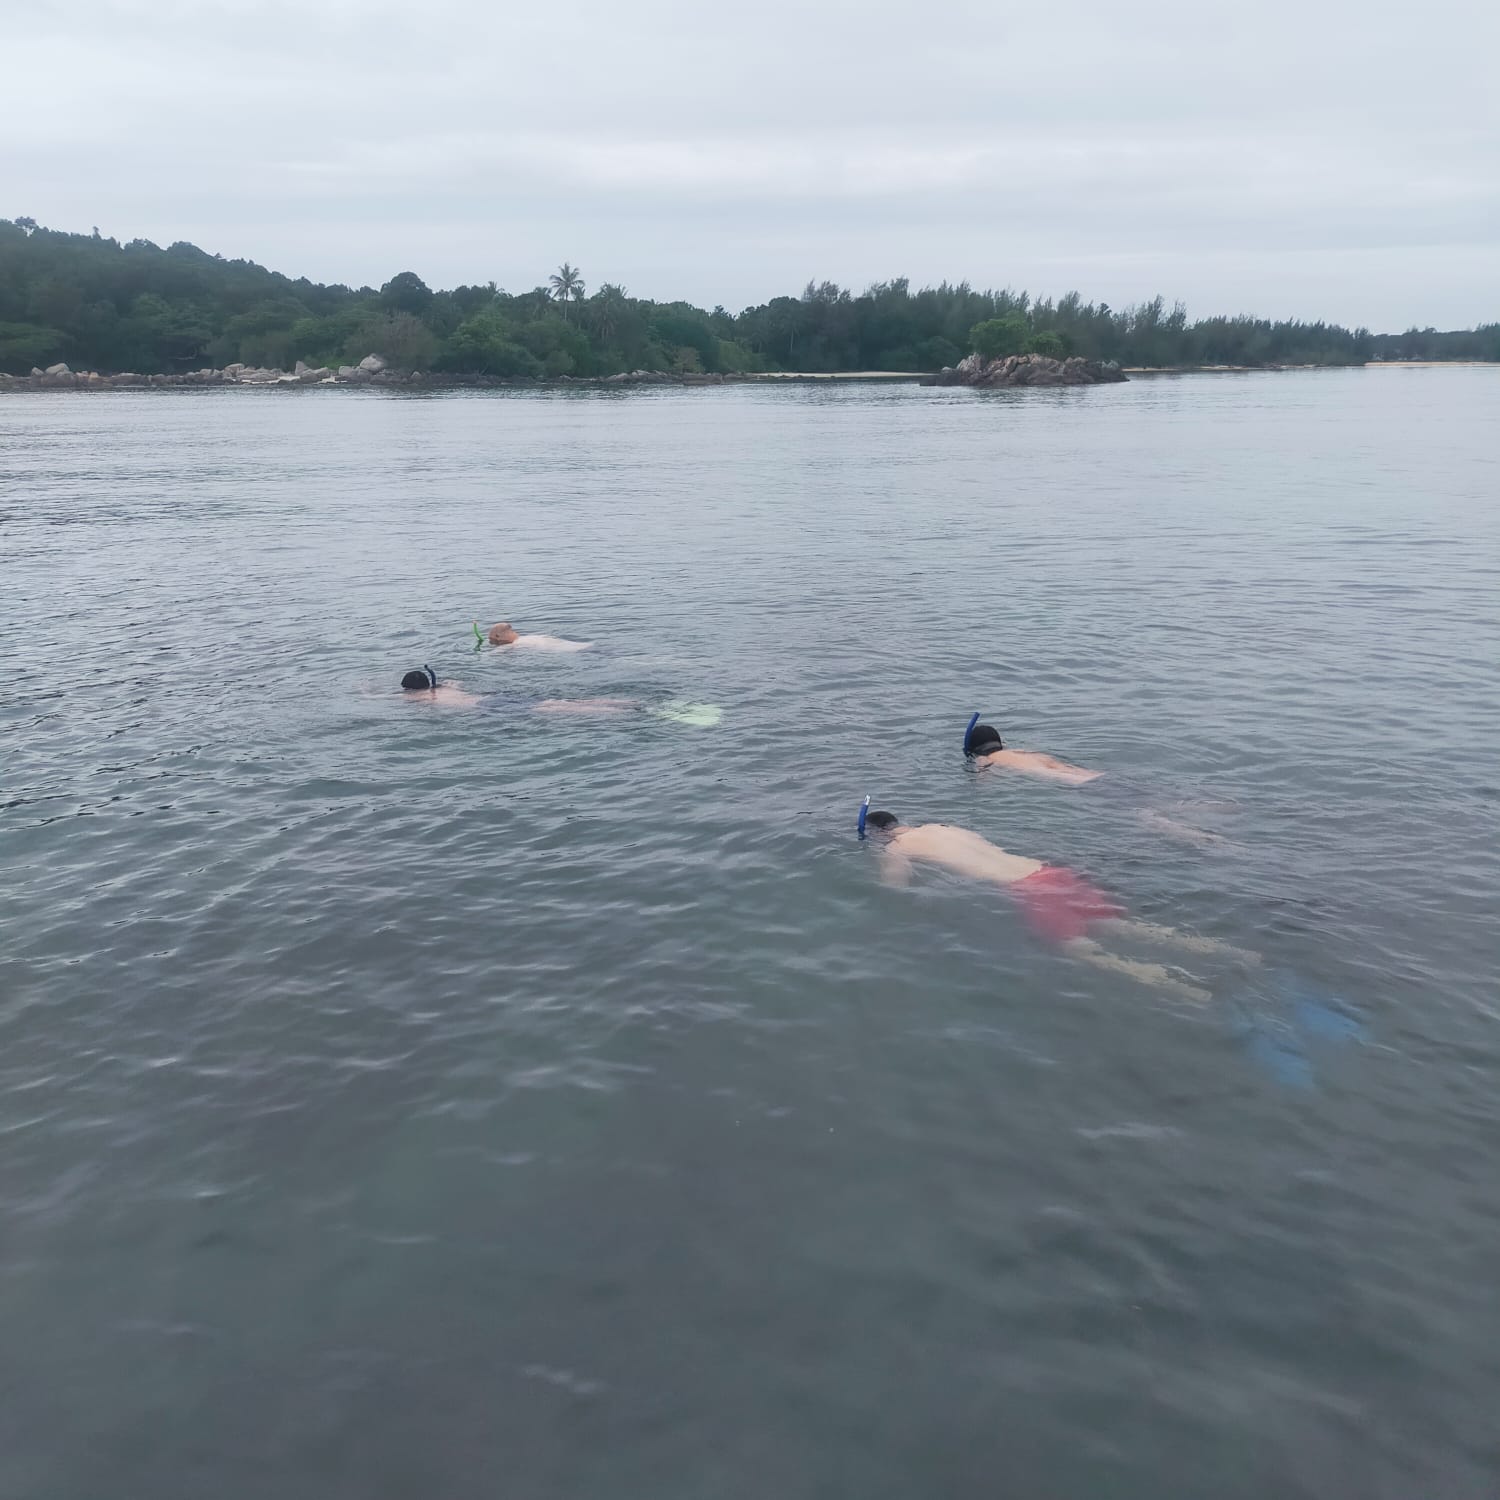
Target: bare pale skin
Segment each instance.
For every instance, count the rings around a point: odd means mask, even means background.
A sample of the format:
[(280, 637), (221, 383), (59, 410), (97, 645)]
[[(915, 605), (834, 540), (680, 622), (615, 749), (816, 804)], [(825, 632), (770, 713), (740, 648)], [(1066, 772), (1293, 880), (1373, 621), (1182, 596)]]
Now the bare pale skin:
[[(531, 710), (538, 713), (568, 715), (602, 715), (622, 713), (641, 706), (635, 700), (624, 698), (597, 697), (577, 700), (545, 699), (530, 705)], [(442, 683), (433, 688), (402, 689), (402, 699), (407, 702), (446, 708), (471, 708), (483, 702), (481, 696), (469, 692), (454, 684)]]
[(972, 831), (951, 825), (925, 824), (908, 827), (899, 825), (881, 836), (884, 846), (882, 850), (883, 874), (890, 884), (904, 884), (910, 881), (914, 862), (933, 864), (964, 876), (1004, 886), (1020, 881), (1042, 869), (1044, 862), (1011, 854)]
[(405, 701), (421, 703), (433, 706), (465, 708), (474, 706), (481, 701), (479, 697), (456, 686), (447, 684), (439, 684), (436, 688), (422, 689), (403, 689), (402, 696)]
[[(1015, 855), (970, 830), (944, 824), (900, 825), (871, 833), (881, 846), (882, 878), (891, 885), (905, 885), (911, 880), (916, 864), (926, 864), (1006, 889), (1052, 867), (1032, 858)], [(1163, 965), (1125, 958), (1104, 949), (1093, 935), (1073, 937), (1061, 944), (1062, 950), (1078, 960), (1107, 971), (1118, 973), (1198, 1004), (1211, 998), (1210, 992), (1174, 973)], [(1102, 917), (1089, 923), (1092, 932), (1196, 953), (1222, 955), (1246, 963), (1258, 963), (1258, 956), (1209, 938), (1182, 933), (1168, 927), (1116, 917)]]
[(620, 698), (594, 698), (590, 699), (570, 700), (549, 699), (534, 704), (535, 712), (554, 714), (611, 714), (624, 712), (639, 706), (635, 700)]
[(497, 622), (490, 627), (487, 638), (492, 646), (560, 652), (570, 652), (588, 649), (590, 642), (578, 642), (544, 634), (517, 632), (509, 622)]
[(973, 759), (980, 768), (1009, 770), (1021, 774), (1071, 785), (1084, 785), (1098, 779), (1105, 773), (1076, 766), (1044, 752), (1003, 748), (992, 752), (976, 754)]

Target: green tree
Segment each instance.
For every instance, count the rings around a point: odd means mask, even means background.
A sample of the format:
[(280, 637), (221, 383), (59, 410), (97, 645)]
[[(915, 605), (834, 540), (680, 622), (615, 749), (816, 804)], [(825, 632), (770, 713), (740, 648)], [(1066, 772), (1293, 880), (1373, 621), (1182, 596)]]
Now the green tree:
[(25, 218), (0, 221), (0, 338), (9, 367), (65, 357), (78, 368), (151, 372), (233, 361), (287, 366), (297, 357), (321, 364), (378, 351), (398, 365), (522, 373), (531, 369), (587, 375), (634, 368), (781, 369), (937, 368), (971, 347), (995, 354), (1055, 348), (1130, 364), (1358, 363), (1368, 358), (1500, 358), (1500, 331), (1493, 323), (1478, 329), (1377, 334), (1327, 324), (1234, 317), (1188, 321), (1185, 309), (1158, 298), (1120, 313), (1071, 291), (1053, 302), (1012, 289), (980, 290), (962, 282), (913, 289), (903, 276), (876, 283), (857, 295), (829, 280), (812, 280), (801, 292), (738, 312), (637, 299), (608, 282), (589, 300), (576, 267), (564, 265), (548, 286), (511, 296), (492, 285), (433, 291), (413, 271), (402, 271), (376, 291), (291, 278), (181, 242), (167, 246), (52, 230)]
[(32, 324), (4, 322), (0, 324), (0, 372), (26, 374), (34, 367), (45, 367), (61, 358), (66, 345), (66, 338), (60, 331)]
[(557, 272), (548, 278), (555, 300), (563, 305), (564, 317), (567, 317), (567, 304), (571, 301), (578, 301), (583, 298), (585, 291), (585, 284), (577, 268), (564, 261)]
[(621, 320), (628, 296), (623, 287), (613, 283), (602, 283), (588, 305), (588, 321), (591, 330), (600, 341), (607, 345), (613, 342), (620, 330)]
[(1029, 332), (1025, 319), (1017, 315), (986, 320), (974, 325), (969, 334), (970, 347), (985, 359), (994, 359), (1020, 353), (1027, 347)]
[(379, 354), (392, 365), (403, 370), (421, 371), (430, 368), (439, 352), (438, 340), (423, 323), (410, 313), (398, 312), (367, 320), (358, 327), (346, 347), (349, 358), (357, 360), (371, 353)]
[(918, 350), (920, 367), (927, 370), (938, 370), (956, 365), (962, 356), (962, 352), (957, 345), (941, 335), (936, 335), (925, 340)]
[(675, 304), (668, 308), (659, 309), (651, 321), (650, 330), (652, 338), (665, 349), (674, 369), (687, 369), (681, 353), (685, 348), (694, 351), (697, 360), (692, 370), (715, 371), (719, 370), (719, 341), (704, 315), (688, 308), (683, 304)]
[(486, 311), (464, 321), (450, 338), (440, 360), (441, 368), (458, 373), (484, 374), (505, 377), (535, 377), (541, 374), (541, 364), (530, 352), (515, 342), (512, 328), (497, 311)]
[(414, 272), (405, 271), (398, 274), (380, 288), (380, 300), (385, 307), (396, 313), (405, 313), (419, 317), (429, 309), (434, 294)]
[(1029, 346), (1030, 352), (1056, 359), (1065, 358), (1067, 351), (1067, 345), (1063, 337), (1056, 331), (1048, 329), (1035, 334), (1031, 339)]

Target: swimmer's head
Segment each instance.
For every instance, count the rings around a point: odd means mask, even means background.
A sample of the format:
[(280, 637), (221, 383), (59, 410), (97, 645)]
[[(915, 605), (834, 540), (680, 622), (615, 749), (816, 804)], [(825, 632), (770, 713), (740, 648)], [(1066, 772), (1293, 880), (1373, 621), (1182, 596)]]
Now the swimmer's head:
[(867, 829), (882, 833), (889, 833), (894, 830), (899, 823), (899, 819), (893, 814), (888, 811), (871, 810), (867, 814), (864, 821)]
[(438, 685), (438, 680), (430, 667), (408, 671), (403, 677), (401, 683), (403, 690), (410, 691), (425, 691), (435, 689)]
[(512, 644), (519, 639), (519, 635), (508, 622), (497, 622), (490, 627), (488, 638), (491, 645), (502, 646)]
[(970, 734), (965, 752), (971, 755), (983, 755), (1004, 749), (1000, 734), (992, 724), (977, 724)]

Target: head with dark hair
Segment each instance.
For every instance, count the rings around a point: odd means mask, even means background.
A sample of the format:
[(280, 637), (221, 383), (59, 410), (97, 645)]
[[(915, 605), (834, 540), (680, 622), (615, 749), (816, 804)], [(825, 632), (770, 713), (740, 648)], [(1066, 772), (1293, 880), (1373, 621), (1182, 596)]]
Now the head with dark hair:
[(435, 689), (439, 683), (430, 666), (409, 671), (402, 677), (401, 684), (404, 691), (423, 691)]
[(985, 755), (1004, 748), (999, 732), (993, 725), (980, 723), (976, 725), (970, 735), (966, 748), (967, 753), (971, 755)]
[(866, 816), (865, 822), (867, 828), (887, 833), (898, 825), (899, 819), (893, 814), (888, 811), (870, 810)]

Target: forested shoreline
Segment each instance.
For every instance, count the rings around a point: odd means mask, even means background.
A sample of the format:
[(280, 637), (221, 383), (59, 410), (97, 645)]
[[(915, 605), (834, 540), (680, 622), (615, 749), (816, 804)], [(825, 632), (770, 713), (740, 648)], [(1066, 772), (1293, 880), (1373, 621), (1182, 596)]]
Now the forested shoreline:
[(1219, 315), (1190, 322), (1180, 302), (1169, 309), (1161, 297), (1119, 311), (1071, 292), (1055, 300), (1013, 291), (978, 291), (963, 282), (913, 290), (903, 277), (855, 293), (825, 281), (737, 313), (637, 298), (609, 281), (590, 292), (579, 270), (565, 263), (534, 289), (513, 293), (489, 284), (434, 291), (406, 270), (376, 289), (326, 285), (282, 275), (245, 260), (228, 260), (181, 241), (169, 246), (51, 230), (24, 218), (0, 221), (0, 373), (21, 374), (59, 362), (106, 373), (171, 374), (234, 364), (290, 369), (297, 361), (334, 368), (375, 353), (401, 370), (503, 378), (599, 378), (635, 370), (693, 376), (782, 372), (935, 371), (976, 350), (989, 357), (1028, 352), (1144, 367), (1360, 364), (1370, 360), (1500, 360), (1500, 321), (1463, 331), (1409, 330), (1398, 335), (1317, 323)]

